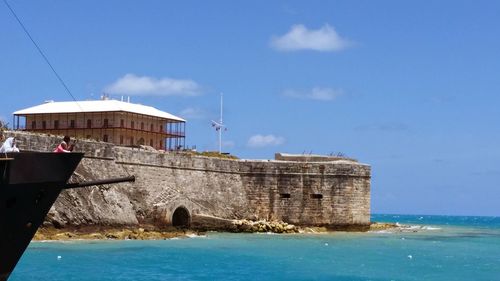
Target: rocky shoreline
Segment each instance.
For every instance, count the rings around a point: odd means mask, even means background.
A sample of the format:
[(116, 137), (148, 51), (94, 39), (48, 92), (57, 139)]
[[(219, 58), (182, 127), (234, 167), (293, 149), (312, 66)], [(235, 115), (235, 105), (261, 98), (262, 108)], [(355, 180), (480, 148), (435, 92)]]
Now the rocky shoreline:
[(161, 240), (179, 237), (187, 237), (190, 235), (198, 235), (198, 232), (173, 228), (171, 229), (153, 229), (140, 227), (136, 229), (129, 228), (109, 227), (101, 227), (97, 228), (93, 227), (73, 228), (65, 228), (41, 227), (37, 232), (33, 238), (34, 241), (59, 240)]
[[(168, 228), (158, 228), (153, 226), (147, 225), (135, 228), (111, 226), (96, 226), (74, 227), (59, 228), (51, 227), (42, 227), (38, 230), (33, 239), (34, 241), (61, 240), (161, 240), (203, 235), (208, 231), (212, 231), (238, 233), (274, 233), (281, 234), (308, 233), (310, 234), (336, 232), (326, 227), (300, 227), (283, 222), (269, 221), (265, 221), (233, 220), (230, 227), (222, 229), (185, 229), (172, 227)], [(400, 226), (393, 223), (372, 223), (367, 231), (397, 230)]]

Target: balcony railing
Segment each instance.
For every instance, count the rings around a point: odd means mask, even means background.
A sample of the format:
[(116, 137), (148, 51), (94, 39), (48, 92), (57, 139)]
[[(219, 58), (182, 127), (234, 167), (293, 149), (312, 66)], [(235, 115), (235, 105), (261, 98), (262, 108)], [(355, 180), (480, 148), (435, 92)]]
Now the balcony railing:
[(155, 131), (123, 126), (113, 126), (108, 124), (108, 126), (77, 126), (72, 127), (70, 126), (59, 126), (56, 128), (52, 126), (43, 128), (37, 124), (36, 128), (23, 126), (17, 126), (16, 130), (29, 131), (44, 131), (67, 130), (91, 130), (114, 129), (118, 129), (131, 130), (146, 133), (160, 134), (178, 137), (185, 137), (185, 131), (174, 130), (176, 131), (168, 130)]

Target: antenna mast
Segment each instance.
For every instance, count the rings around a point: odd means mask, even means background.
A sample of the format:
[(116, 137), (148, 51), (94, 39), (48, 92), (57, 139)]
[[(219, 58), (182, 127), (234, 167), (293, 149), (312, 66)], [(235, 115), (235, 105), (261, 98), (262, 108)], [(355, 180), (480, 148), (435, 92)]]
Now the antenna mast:
[(212, 120), (212, 127), (213, 127), (218, 131), (219, 149), (219, 154), (223, 153), (222, 152), (222, 130), (227, 131), (227, 127), (223, 124), (223, 95), (221, 92), (220, 97), (220, 118), (218, 122)]

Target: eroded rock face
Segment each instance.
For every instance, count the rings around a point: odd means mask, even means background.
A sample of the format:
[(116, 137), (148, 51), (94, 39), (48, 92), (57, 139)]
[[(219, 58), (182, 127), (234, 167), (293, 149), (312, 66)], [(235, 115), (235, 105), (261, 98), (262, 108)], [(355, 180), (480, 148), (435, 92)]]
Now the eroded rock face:
[[(136, 182), (84, 188), (63, 191), (48, 215), (45, 224), (57, 227), (71, 226), (112, 225), (138, 226), (144, 224), (163, 226), (171, 224), (174, 212), (179, 208), (186, 208), (190, 218), (199, 214), (227, 219), (238, 219), (280, 221), (300, 226), (311, 225), (329, 226), (370, 225), (370, 166), (347, 160), (315, 162), (233, 160), (190, 155), (185, 153), (171, 153), (121, 147), (106, 143), (85, 141), (79, 141), (76, 149), (85, 153), (85, 157), (72, 177), (72, 181), (84, 181), (136, 175)], [(16, 132), (22, 150), (50, 151), (60, 140), (56, 137)]]

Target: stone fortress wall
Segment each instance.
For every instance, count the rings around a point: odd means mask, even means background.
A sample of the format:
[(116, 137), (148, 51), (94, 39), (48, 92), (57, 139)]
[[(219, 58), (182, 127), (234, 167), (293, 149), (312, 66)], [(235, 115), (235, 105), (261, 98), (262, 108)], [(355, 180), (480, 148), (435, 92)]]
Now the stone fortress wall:
[[(183, 212), (191, 220), (199, 216), (207, 216), (226, 219), (279, 220), (302, 226), (327, 226), (337, 228), (370, 225), (370, 166), (348, 159), (322, 157), (302, 160), (278, 154), (279, 160), (235, 160), (198, 156), (183, 152), (161, 152), (145, 148), (134, 148), (117, 146), (109, 143), (78, 140), (76, 151), (84, 152), (85, 156), (73, 176), (72, 181), (83, 181), (135, 175), (136, 182), (68, 190), (64, 190), (47, 216), (46, 223), (57, 227), (68, 226), (109, 225), (136, 226), (144, 224), (169, 225), (176, 219), (174, 213)], [(16, 137), (21, 151), (52, 151), (61, 137), (13, 131), (5, 133)]]

